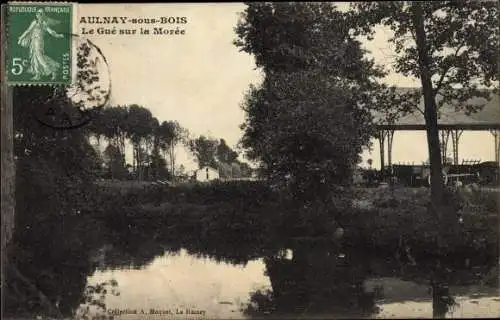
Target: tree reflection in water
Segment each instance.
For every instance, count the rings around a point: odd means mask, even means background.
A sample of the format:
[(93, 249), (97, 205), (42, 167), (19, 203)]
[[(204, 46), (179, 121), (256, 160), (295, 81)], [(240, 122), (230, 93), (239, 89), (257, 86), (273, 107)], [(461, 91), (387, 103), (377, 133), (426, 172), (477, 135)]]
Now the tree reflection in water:
[(450, 293), (448, 284), (441, 282), (434, 282), (433, 280), (432, 287), (432, 298), (433, 318), (445, 318), (449, 310), (453, 307), (457, 305), (454, 298)]
[[(49, 247), (30, 240), (29, 245), (40, 244), (31, 256), (24, 256), (21, 249), (17, 250), (16, 263), (20, 271), (26, 276), (36, 281), (38, 288), (46, 294), (51, 304), (57, 305), (62, 314), (69, 315), (82, 302), (88, 276), (93, 274), (96, 269), (143, 268), (167, 252), (175, 254), (183, 247), (191, 256), (209, 258), (215, 261), (241, 265), (253, 259), (264, 257), (266, 271), (271, 283), (272, 291), (257, 291), (250, 294), (251, 302), (243, 312), (253, 317), (272, 316), (289, 314), (310, 317), (316, 315), (357, 318), (377, 315), (376, 294), (366, 291), (363, 284), (370, 277), (397, 277), (412, 280), (421, 279), (428, 284), (433, 267), (430, 262), (426, 267), (424, 255), (415, 255), (418, 265), (398, 269), (393, 259), (386, 259), (391, 253), (372, 252), (368, 253), (366, 247), (346, 248), (347, 243), (342, 244), (315, 240), (293, 242), (282, 240), (269, 231), (270, 222), (256, 217), (265, 216), (256, 211), (235, 216), (230, 212), (208, 222), (201, 218), (175, 217), (176, 224), (172, 225), (163, 215), (138, 218), (132, 214), (110, 215), (100, 219), (78, 217), (78, 221), (65, 220), (64, 227), (57, 234), (52, 228), (44, 234), (51, 234), (54, 245)], [(442, 279), (433, 283), (433, 303), (434, 317), (444, 317), (453, 303), (448, 285), (462, 284), (467, 275), (477, 273), (459, 266), (449, 264), (443, 267), (454, 270), (434, 279)], [(274, 255), (286, 244), (294, 250), (292, 260)], [(491, 269), (491, 263), (482, 263), (481, 267), (485, 270)], [(17, 304), (11, 304), (11, 310), (18, 314)], [(252, 223), (244, 222), (252, 217)], [(83, 241), (67, 241), (77, 238)], [(376, 260), (380, 263), (378, 267), (374, 266)], [(11, 291), (23, 288), (19, 285)], [(27, 266), (36, 265), (36, 270)], [(35, 306), (33, 310), (41, 309)]]
[(309, 316), (318, 315), (330, 315), (359, 318), (372, 316), (378, 312), (375, 302), (375, 293), (366, 292), (363, 284), (367, 274), (364, 263), (354, 255), (350, 254), (343, 255), (339, 253), (317, 248), (313, 246), (302, 245), (295, 248), (292, 259), (288, 260), (278, 257), (265, 257), (266, 272), (270, 279), (273, 290), (257, 290), (251, 294), (250, 302), (244, 311), (245, 314), (254, 317), (304, 314)]

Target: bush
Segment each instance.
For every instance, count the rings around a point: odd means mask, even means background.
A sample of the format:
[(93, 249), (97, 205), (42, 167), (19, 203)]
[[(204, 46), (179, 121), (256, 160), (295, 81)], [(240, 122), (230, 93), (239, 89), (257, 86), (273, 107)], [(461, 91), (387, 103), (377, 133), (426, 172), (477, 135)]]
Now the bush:
[[(449, 211), (443, 214), (448, 214), (447, 224), (442, 227), (437, 225), (435, 216), (428, 210), (429, 198), (429, 190), (425, 188), (415, 189), (409, 189), (400, 188), (393, 191), (389, 189), (373, 189), (357, 193), (363, 199), (369, 199), (373, 205), (368, 209), (356, 209), (346, 216), (349, 231), (346, 235), (353, 244), (395, 252), (403, 241), (418, 255), (430, 257), (439, 254), (452, 257), (474, 256), (478, 259), (492, 260), (497, 258), (498, 238), (498, 195), (481, 191), (447, 190), (447, 199)], [(435, 246), (435, 237), (439, 234), (444, 241), (441, 254)]]

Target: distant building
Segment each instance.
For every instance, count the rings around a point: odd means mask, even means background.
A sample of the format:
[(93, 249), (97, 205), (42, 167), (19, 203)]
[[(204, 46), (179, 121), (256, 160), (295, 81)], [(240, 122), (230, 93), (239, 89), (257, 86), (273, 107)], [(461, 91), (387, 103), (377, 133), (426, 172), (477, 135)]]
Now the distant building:
[(220, 178), (218, 170), (208, 166), (205, 166), (195, 171), (195, 177), (196, 181), (201, 182), (205, 182), (215, 180)]

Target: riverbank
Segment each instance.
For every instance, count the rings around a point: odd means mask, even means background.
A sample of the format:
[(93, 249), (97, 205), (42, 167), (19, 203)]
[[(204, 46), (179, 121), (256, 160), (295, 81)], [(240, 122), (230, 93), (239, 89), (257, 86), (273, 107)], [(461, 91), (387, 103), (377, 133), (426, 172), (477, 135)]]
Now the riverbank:
[[(498, 193), (467, 189), (449, 190), (448, 201), (452, 206), (452, 224), (444, 230), (436, 230), (435, 218), (428, 212), (429, 192), (428, 188), (358, 188), (350, 191), (348, 196), (354, 198), (352, 207), (338, 213), (333, 207), (326, 223), (342, 227), (343, 234), (342, 239), (335, 239), (334, 230), (323, 229), (318, 234), (308, 235), (316, 242), (335, 242), (365, 250), (374, 250), (393, 255), (399, 250), (412, 251), (408, 255), (417, 260), (430, 258), (437, 254), (450, 258), (450, 262), (471, 264), (495, 260), (498, 256), (498, 216), (499, 200)], [(130, 224), (142, 229), (159, 228), (189, 242), (224, 247), (227, 242), (237, 251), (243, 247), (262, 248), (278, 248), (291, 241), (282, 237), (291, 234), (287, 224), (296, 217), (284, 208), (278, 195), (263, 182), (236, 181), (202, 184), (184, 184), (173, 187), (157, 186), (132, 190), (117, 198), (120, 205), (102, 206), (103, 220), (109, 220), (109, 227), (118, 229)], [(436, 232), (440, 232), (447, 242), (439, 254), (431, 245)], [(308, 217), (300, 217), (306, 225)], [(116, 194), (111, 199), (117, 201)]]
[[(46, 217), (41, 225), (33, 224), (28, 238), (11, 249), (15, 268), (23, 276), (10, 283), (9, 312), (20, 316), (28, 312), (39, 314), (39, 310), (59, 303), (59, 310), (65, 315), (78, 306), (87, 284), (85, 279), (99, 269), (143, 268), (166, 252), (177, 253), (184, 249), (190, 255), (232, 264), (245, 265), (256, 259), (275, 256), (284, 248), (300, 247), (307, 252), (317, 252), (320, 260), (325, 253), (356, 255), (362, 260), (369, 256), (386, 261), (383, 266), (374, 263), (369, 267), (371, 274), (381, 277), (399, 276), (426, 281), (438, 252), (432, 245), (430, 232), (435, 224), (427, 209), (428, 189), (359, 189), (350, 191), (345, 195), (355, 199), (352, 204), (341, 209), (326, 208), (301, 212), (286, 204), (283, 199), (263, 182), (236, 181), (210, 184), (186, 184), (173, 187), (156, 185), (138, 188), (86, 188), (85, 201), (73, 204), (74, 210), (65, 214)], [(457, 219), (462, 217), (461, 230), (452, 234), (450, 245), (439, 253), (446, 267), (451, 270), (449, 277), (454, 282), (471, 283), (490, 274), (484, 282), (497, 287), (498, 235), (498, 200), (497, 194), (463, 191), (453, 193)], [(44, 300), (33, 305), (29, 297), (43, 292)], [(307, 230), (301, 226), (315, 226)], [(304, 230), (308, 232), (306, 236), (300, 236)], [(28, 302), (32, 309), (26, 308)], [(36, 283), (36, 288), (29, 284)]]

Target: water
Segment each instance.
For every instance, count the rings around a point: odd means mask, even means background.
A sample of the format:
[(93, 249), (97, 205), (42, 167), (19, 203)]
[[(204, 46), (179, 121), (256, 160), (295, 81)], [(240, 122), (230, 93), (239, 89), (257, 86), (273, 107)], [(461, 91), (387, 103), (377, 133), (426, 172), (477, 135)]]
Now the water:
[[(396, 278), (379, 278), (366, 280), (365, 284), (368, 290), (372, 290), (377, 286), (383, 286), (384, 290), (384, 298), (379, 301), (380, 311), (376, 316), (378, 318), (432, 318), (433, 313), (432, 306), (432, 299), (429, 286), (410, 281), (406, 281)], [(498, 290), (493, 287), (483, 287), (470, 285), (468, 286), (456, 286), (449, 288), (457, 305), (451, 306), (446, 314), (446, 318), (495, 318), (500, 316), (500, 299)]]
[[(100, 268), (87, 278), (90, 285), (113, 279), (118, 283), (119, 296), (107, 295), (105, 300), (106, 306), (102, 313), (113, 314), (116, 319), (201, 319), (205, 318), (242, 319), (269, 315), (296, 316), (302, 313), (308, 318), (313, 316), (343, 318), (433, 318), (433, 306), (431, 288), (423, 273), (419, 274), (418, 267), (396, 276), (386, 276), (394, 271), (394, 262), (376, 258), (362, 259), (355, 254), (348, 253), (330, 254), (321, 251), (304, 255), (289, 249), (280, 250), (274, 255), (251, 260), (246, 263), (236, 264), (222, 261), (213, 257), (191, 254), (185, 249), (175, 252), (166, 251), (141, 267), (127, 266), (126, 258), (117, 265), (116, 258), (112, 267), (106, 267), (107, 257), (113, 256), (113, 249), (100, 250)], [(463, 285), (450, 285), (450, 295), (454, 302), (444, 308), (446, 318), (468, 317), (500, 317), (500, 296), (496, 287), (485, 285), (482, 279)], [(414, 280), (402, 279), (406, 275)]]
[[(149, 313), (151, 309), (158, 311), (172, 311), (171, 318), (186, 318), (188, 310), (203, 312), (195, 317), (222, 318), (244, 318), (243, 314), (240, 309), (249, 300), (249, 293), (260, 288), (270, 288), (270, 281), (264, 274), (265, 266), (261, 260), (250, 261), (245, 265), (234, 265), (222, 262), (219, 263), (207, 258), (198, 258), (188, 254), (185, 250), (181, 250), (179, 254), (174, 255), (167, 253), (157, 258), (151, 263), (141, 269), (126, 269), (98, 271), (88, 279), (89, 283), (98, 283), (114, 278), (118, 283), (120, 296), (111, 296), (106, 300), (107, 308), (111, 312), (124, 311), (128, 310)], [(123, 317), (129, 319), (137, 318), (130, 314)], [(193, 317), (193, 312), (188, 316)], [(185, 314), (179, 314), (182, 310)]]
[[(458, 248), (446, 257), (441, 257), (442, 267), (436, 269), (436, 259), (426, 243), (414, 242), (409, 250), (388, 233), (396, 227), (412, 227), (395, 225), (388, 218), (376, 227), (365, 227), (365, 217), (354, 215), (350, 229), (347, 225), (345, 230), (325, 223), (324, 217), (314, 216), (307, 222), (294, 212), (283, 214), (274, 202), (257, 201), (243, 192), (238, 198), (215, 194), (208, 200), (197, 190), (187, 202), (143, 205), (136, 207), (109, 205), (100, 210), (75, 215), (51, 217), (53, 223), (33, 221), (37, 223), (36, 232), (26, 233), (22, 248), (15, 252), (16, 270), (7, 270), (12, 274), (7, 297), (9, 316), (43, 315), (53, 303), (63, 316), (69, 317), (78, 309), (75, 319), (98, 319), (84, 316), (94, 313), (112, 315), (117, 319), (234, 319), (271, 317), (322, 318), (494, 317), (499, 316), (498, 274), (496, 270), (498, 255), (482, 247)], [(371, 239), (356, 235), (370, 235), (388, 224), (388, 228), (376, 246)], [(493, 230), (483, 228), (492, 239)], [(268, 207), (255, 205), (261, 203), (274, 203)], [(48, 298), (42, 302), (38, 290)], [(440, 279), (439, 283), (431, 284), (430, 279)], [(437, 277), (433, 274), (437, 269), (442, 273)], [(332, 227), (339, 231), (331, 234)], [(212, 198), (224, 198), (222, 202)], [(253, 192), (259, 195), (267, 192)]]

